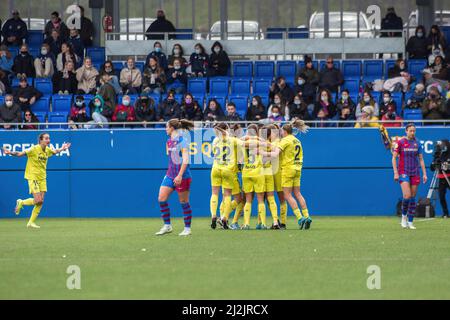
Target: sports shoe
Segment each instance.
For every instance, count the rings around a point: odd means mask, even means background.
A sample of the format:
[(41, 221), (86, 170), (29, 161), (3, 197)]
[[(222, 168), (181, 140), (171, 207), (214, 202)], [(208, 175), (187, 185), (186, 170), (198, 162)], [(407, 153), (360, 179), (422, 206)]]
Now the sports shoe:
[(237, 230), (239, 229), (239, 225), (236, 221), (235, 223), (230, 224), (230, 229), (233, 230)]
[(401, 222), (401, 223), (402, 228), (407, 228), (408, 226), (407, 221), (407, 217), (406, 215), (402, 215)]
[(279, 224), (281, 230), (286, 230), (286, 224)]
[(241, 230), (250, 230), (250, 226), (248, 225), (242, 225), (241, 228)]
[(281, 229), (279, 224), (271, 224), (273, 225), (269, 228), (272, 230), (277, 230)]
[(416, 228), (413, 224), (412, 222), (408, 222), (408, 228), (411, 229), (415, 230)]
[(30, 221), (27, 225), (27, 228), (31, 228), (40, 229), (40, 226), (37, 225), (33, 222), (30, 223)]
[(162, 235), (172, 232), (172, 230), (173, 230), (171, 225), (169, 224), (164, 224), (162, 228), (161, 228), (159, 232), (155, 233), (155, 235)]
[(217, 217), (213, 217), (211, 221), (211, 227), (212, 229), (216, 229), (217, 223)]
[(18, 198), (16, 202), (15, 213), (17, 215), (19, 215), (21, 210), (23, 207), (23, 200), (19, 199)]
[(259, 223), (258, 225), (257, 223), (255, 229), (257, 230), (261, 230), (262, 228), (262, 224)]
[(223, 224), (222, 217), (218, 217), (216, 221), (218, 225), (222, 228), (223, 228)]
[(189, 228), (184, 228), (184, 229), (180, 234), (179, 232), (179, 236), (187, 236), (191, 235), (191, 229)]
[(307, 220), (303, 217), (299, 219), (298, 222), (298, 223), (300, 230), (304, 230), (303, 229), (305, 225), (306, 221)]
[(307, 217), (304, 225), (304, 229), (307, 230), (310, 228), (312, 221), (312, 220), (309, 216), (308, 219)]
[(266, 225), (262, 224), (261, 225), (260, 230), (267, 230), (268, 229)]
[(228, 222), (226, 219), (221, 219), (222, 223), (223, 230), (224, 229), (229, 229)]

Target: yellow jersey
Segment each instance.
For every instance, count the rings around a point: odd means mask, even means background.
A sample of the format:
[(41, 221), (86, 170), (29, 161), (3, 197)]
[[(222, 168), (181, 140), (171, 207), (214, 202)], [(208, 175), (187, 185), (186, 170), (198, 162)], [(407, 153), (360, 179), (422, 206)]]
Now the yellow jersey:
[(294, 135), (291, 134), (281, 139), (278, 146), (283, 153), (281, 161), (281, 165), (282, 169), (287, 168), (291, 168), (297, 170), (301, 170), (303, 163), (303, 151), (302, 146), (300, 142)]
[[(281, 166), (283, 155), (282, 153), (279, 153), (278, 157), (272, 159), (272, 174), (275, 175), (280, 173), (281, 171)], [(273, 146), (276, 148), (277, 146), (279, 149), (280, 141), (279, 139), (272, 141), (271, 144)], [(270, 149), (269, 151), (271, 151)]]
[(230, 170), (234, 172), (238, 172), (237, 151), (238, 139), (234, 137), (228, 137), (224, 139), (216, 137), (213, 141), (212, 146), (212, 152), (214, 157), (213, 168), (225, 169)]
[(46, 174), (47, 162), (48, 158), (54, 155), (53, 151), (49, 147), (45, 147), (45, 152), (39, 144), (25, 150), (25, 152), (28, 158), (25, 171), (25, 179), (30, 180), (46, 180)]
[(263, 174), (263, 164), (262, 155), (258, 153), (258, 141), (256, 138), (247, 140), (248, 146), (244, 146), (242, 141), (240, 145), (242, 149), (243, 157), (244, 160), (243, 163), (242, 175), (246, 177), (255, 177), (259, 176)]

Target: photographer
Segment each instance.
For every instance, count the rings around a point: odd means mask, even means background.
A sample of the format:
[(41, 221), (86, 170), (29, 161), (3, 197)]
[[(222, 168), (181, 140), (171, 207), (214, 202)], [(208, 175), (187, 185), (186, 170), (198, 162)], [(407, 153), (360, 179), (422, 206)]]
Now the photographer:
[(439, 188), (438, 186), (440, 202), (442, 207), (443, 213), (443, 218), (448, 218), (449, 214), (448, 208), (446, 200), (446, 190), (450, 188), (450, 144), (449, 140), (444, 139), (446, 140), (438, 141), (431, 166), (432, 171), (438, 170)]

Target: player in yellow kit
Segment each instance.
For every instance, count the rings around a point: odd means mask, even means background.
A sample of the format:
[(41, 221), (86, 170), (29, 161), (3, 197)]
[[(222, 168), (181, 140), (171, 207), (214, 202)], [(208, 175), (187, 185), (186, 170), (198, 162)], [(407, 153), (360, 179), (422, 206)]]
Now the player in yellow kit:
[(69, 148), (71, 144), (65, 142), (61, 148), (54, 150), (50, 149), (50, 137), (48, 133), (43, 133), (39, 135), (38, 144), (24, 151), (20, 152), (3, 149), (5, 154), (20, 157), (27, 155), (28, 158), (25, 173), (25, 177), (28, 181), (29, 188), (29, 192), (34, 197), (23, 200), (19, 198), (16, 202), (15, 212), (18, 216), (23, 206), (34, 206), (27, 227), (36, 228), (41, 228), (34, 223), (40, 212), (43, 205), (45, 194), (47, 192), (46, 173), (47, 162), (48, 158)]

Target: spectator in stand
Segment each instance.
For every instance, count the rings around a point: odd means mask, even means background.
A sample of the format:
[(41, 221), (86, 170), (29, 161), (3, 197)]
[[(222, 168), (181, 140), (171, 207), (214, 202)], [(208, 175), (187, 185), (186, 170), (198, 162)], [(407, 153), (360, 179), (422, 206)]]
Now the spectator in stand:
[(20, 129), (25, 130), (37, 130), (38, 128), (37, 122), (38, 124), (39, 122), (39, 121), (35, 114), (30, 110), (26, 110), (24, 114), (24, 118), (21, 126)]
[(284, 120), (283, 117), (280, 112), (281, 112), (279, 107), (275, 105), (276, 106), (273, 106), (271, 115), (268, 118), (271, 123), (276, 122), (280, 122)]
[(445, 51), (447, 47), (447, 42), (445, 36), (437, 25), (433, 25), (430, 30), (430, 32), (428, 38), (428, 48), (429, 52), (431, 52), (430, 56), (428, 57), (428, 61), (429, 65), (433, 64), (436, 57), (439, 56), (445, 57)]
[(0, 96), (2, 96), (6, 93), (9, 88), (7, 90), (7, 86), (2, 82), (6, 80), (7, 78), (6, 73), (1, 70), (0, 71)]
[(108, 128), (108, 124), (111, 120), (113, 113), (114, 109), (110, 105), (106, 103), (101, 95), (97, 95), (90, 101), (89, 106), (92, 120), (88, 122), (85, 126), (85, 128), (89, 129), (97, 127), (98, 128)]
[(19, 86), (14, 92), (14, 99), (16, 103), (20, 106), (23, 112), (32, 108), (36, 101), (42, 97), (42, 93), (37, 90), (32, 86), (28, 85), (27, 77), (22, 77), (19, 82)]
[(252, 98), (251, 102), (248, 107), (246, 114), (246, 120), (251, 121), (259, 121), (267, 118), (266, 107), (263, 105), (262, 100), (260, 96), (257, 95)]
[(73, 61), (67, 61), (65, 67), (62, 71), (58, 71), (54, 74), (53, 79), (53, 92), (55, 93), (68, 95), (69, 94), (76, 94), (78, 87), (78, 83), (74, 65)]
[(97, 80), (97, 87), (98, 85), (100, 91), (102, 91), (102, 87), (105, 86), (111, 86), (114, 90), (115, 95), (123, 93), (122, 92), (122, 88), (121, 88), (119, 80), (114, 69), (114, 65), (113, 65), (112, 61), (108, 60), (101, 66)]
[(392, 78), (388, 79), (383, 83), (382, 87), (384, 91), (397, 92), (403, 92), (405, 93), (409, 91), (410, 84), (412, 83), (413, 79), (409, 73), (407, 72), (401, 72), (399, 77)]
[(5, 129), (12, 129), (16, 127), (17, 126), (12, 126), (11, 123), (20, 123), (21, 121), (21, 110), (20, 106), (16, 103), (14, 103), (14, 98), (11, 94), (7, 94), (5, 97), (5, 101), (4, 102), (0, 107), (0, 122), (1, 126)]
[(132, 122), (136, 121), (135, 115), (134, 108), (131, 104), (131, 100), (129, 96), (125, 94), (122, 98), (122, 103), (117, 105), (113, 114), (112, 119), (113, 122)]
[(28, 47), (28, 45), (24, 44), (23, 43), (20, 47), (20, 51), (18, 55), (14, 58), (14, 63), (12, 67), (12, 71), (16, 74), (17, 77), (29, 77), (34, 78), (35, 76), (35, 70), (33, 61), (33, 57), (29, 54)]
[(79, 33), (77, 29), (74, 28), (70, 30), (70, 35), (68, 39), (67, 38), (67, 43), (72, 47), (73, 51), (80, 59), (84, 59), (84, 47), (83, 42)]
[[(97, 89), (96, 86), (96, 79), (99, 74), (96, 68), (93, 67), (91, 58), (87, 57), (84, 60), (84, 64), (80, 68), (76, 70), (76, 78), (78, 82), (78, 94), (96, 94)], [(102, 106), (104, 103), (103, 98), (102, 100)]]
[[(319, 99), (315, 104), (312, 116), (313, 119), (320, 120), (324, 120), (333, 118), (336, 114), (336, 107), (333, 102), (331, 92), (325, 89), (321, 89), (320, 92)], [(323, 111), (323, 115), (319, 117), (319, 112), (320, 112)]]
[(423, 103), (426, 97), (425, 88), (425, 87), (422, 83), (418, 83), (415, 87), (415, 89), (413, 94), (407, 101), (405, 107), (405, 109), (422, 109)]
[(433, 64), (429, 65), (432, 72), (432, 77), (436, 79), (448, 81), (449, 79), (450, 73), (448, 70), (447, 64), (445, 62), (442, 56), (436, 56)]
[(329, 91), (335, 95), (338, 91), (338, 87), (344, 83), (343, 75), (339, 69), (335, 68), (333, 63), (333, 59), (331, 56), (326, 59), (326, 66), (320, 71), (319, 78), (319, 90), (325, 89)]
[(292, 89), (295, 95), (299, 93), (303, 96), (304, 96), (306, 83), (306, 75), (304, 74), (299, 74), (295, 77), (294, 84), (294, 85)]
[(239, 115), (236, 111), (236, 105), (232, 102), (228, 102), (226, 108), (227, 113), (225, 117), (224, 121), (242, 121), (242, 120)]
[(205, 49), (201, 43), (197, 43), (194, 49), (195, 51), (191, 54), (190, 59), (191, 72), (190, 75), (194, 77), (206, 77), (207, 75), (209, 63), (209, 58), (207, 54)]
[(135, 66), (135, 62), (133, 57), (128, 57), (126, 67), (121, 70), (120, 75), (120, 83), (122, 87), (122, 91), (126, 94), (136, 94), (140, 92), (140, 88), (142, 83), (142, 75), (140, 70)]
[(173, 68), (175, 59), (179, 59), (181, 61), (181, 65), (186, 68), (188, 64), (186, 59), (183, 57), (184, 53), (182, 46), (180, 44), (176, 43), (175, 45), (174, 43), (172, 50), (172, 54), (168, 56), (168, 69)]
[(209, 76), (213, 77), (218, 76), (227, 76), (229, 67), (230, 67), (231, 63), (227, 53), (223, 49), (222, 45), (219, 41), (215, 41), (211, 49), (211, 53), (209, 57)]
[(333, 119), (338, 121), (342, 121), (337, 124), (337, 127), (354, 127), (354, 122), (351, 122), (356, 119), (354, 114), (349, 106), (350, 105), (342, 104), (340, 109), (339, 107), (337, 110), (337, 114)]
[(303, 99), (303, 97), (300, 92), (294, 96), (294, 100), (292, 104), (289, 105), (289, 115), (291, 120), (309, 120), (310, 116), (308, 112), (308, 108), (306, 103)]
[(9, 76), (12, 72), (13, 60), (11, 53), (7, 47), (5, 46), (7, 45), (1, 45), (0, 48), (0, 70), (2, 73), (0, 79), (0, 80), (4, 85), (7, 92), (10, 92), (11, 88), (10, 87), (10, 83)]
[(286, 101), (283, 97), (282, 92), (277, 92), (279, 93), (274, 94), (273, 101), (273, 103), (269, 106), (267, 114), (267, 117), (270, 118), (272, 114), (272, 110), (274, 106), (280, 107), (279, 108), (280, 112), (282, 116), (287, 121), (289, 121), (290, 117), (289, 112), (289, 102)]
[[(146, 36), (148, 40), (163, 40), (165, 35), (160, 33), (166, 33), (175, 32), (176, 30), (174, 26), (170, 21), (166, 19), (165, 14), (163, 10), (159, 9), (158, 11), (157, 9), (157, 19), (153, 22), (152, 23), (146, 31), (147, 35)], [(169, 34), (169, 39), (174, 39), (174, 34)], [(157, 34), (154, 33), (159, 33)]]
[(314, 119), (316, 122), (314, 126), (317, 127), (321, 128), (326, 127), (331, 127), (335, 126), (331, 123), (332, 118), (329, 116), (330, 115), (323, 110), (325, 109), (320, 109), (315, 119)]
[[(385, 17), (385, 18), (382, 19), (381, 26), (381, 30), (390, 30), (385, 32), (381, 32), (381, 37), (401, 37), (402, 35), (403, 26), (403, 22), (402, 18), (396, 15), (395, 10), (392, 6), (387, 9), (387, 13)], [(400, 30), (397, 32), (392, 30)]]
[(355, 124), (355, 128), (357, 128), (374, 127), (379, 128), (379, 124), (377, 123), (378, 119), (378, 117), (374, 116), (374, 108), (369, 105), (362, 108), (362, 110), (361, 117), (357, 120), (359, 121)]
[(143, 75), (142, 91), (146, 93), (151, 93), (160, 94), (165, 91), (166, 77), (164, 70), (160, 66), (158, 62), (158, 58), (155, 56), (149, 58), (149, 65), (145, 69)]
[(135, 107), (135, 117), (137, 122), (144, 122), (143, 127), (145, 127), (150, 126), (146, 123), (151, 122), (155, 122), (157, 118), (157, 107), (155, 102), (152, 98), (147, 96), (146, 94), (142, 93), (137, 101), (136, 100)]
[(305, 56), (305, 64), (304, 68), (300, 72), (299, 77), (305, 80), (303, 92), (303, 97), (308, 105), (314, 103), (316, 96), (317, 88), (319, 84), (320, 78), (319, 72), (314, 68), (311, 57)]
[(167, 74), (167, 89), (169, 90), (173, 89), (177, 94), (181, 94), (185, 92), (186, 91), (187, 83), (187, 74), (184, 67), (182, 65), (182, 61), (179, 59), (175, 59), (173, 62), (173, 68), (169, 68)]
[(394, 120), (398, 122), (387, 122), (383, 123), (383, 126), (386, 127), (401, 127), (402, 125), (402, 118), (396, 114), (396, 110), (394, 106), (393, 105), (389, 105), (389, 106), (386, 113), (382, 116), (381, 120), (384, 121), (392, 121)]
[(428, 40), (426, 36), (425, 26), (420, 25), (416, 28), (414, 36), (410, 37), (408, 41), (406, 46), (406, 50), (408, 53), (410, 59), (427, 59), (429, 54), (428, 45)]
[(449, 82), (445, 80), (438, 79), (433, 77), (433, 71), (429, 68), (427, 68), (422, 71), (424, 80), (424, 84), (427, 91), (428, 92), (430, 87), (438, 87), (440, 92), (443, 88), (447, 88), (449, 84)]
[(58, 31), (62, 39), (65, 40), (69, 37), (69, 30), (66, 25), (61, 19), (58, 12), (56, 11), (55, 11), (51, 13), (51, 17), (49, 21), (47, 23), (44, 30), (44, 34), (46, 38), (52, 37), (51, 36), (53, 30), (54, 30)]
[(28, 33), (27, 26), (25, 22), (20, 18), (20, 13), (16, 10), (12, 10), (12, 18), (8, 19), (4, 24), (2, 28), (2, 32), (3, 40), (2, 44), (4, 44), (7, 46), (20, 46), (27, 37)]
[(358, 103), (356, 108), (355, 115), (356, 119), (360, 120), (362, 113), (363, 108), (367, 106), (371, 106), (373, 110), (373, 116), (378, 116), (379, 114), (379, 107), (378, 102), (374, 99), (372, 95), (369, 91), (365, 91), (362, 98)]
[(164, 52), (162, 52), (162, 46), (160, 42), (156, 41), (154, 44), (154, 50), (151, 52), (149, 54), (146, 58), (146, 62), (144, 68), (147, 68), (149, 64), (149, 59), (152, 57), (156, 57), (160, 66), (163, 70), (167, 70), (168, 66), (167, 58)]
[(203, 121), (208, 121), (213, 122), (222, 121), (225, 116), (224, 112), (222, 108), (215, 98), (211, 98), (213, 99), (210, 99), (203, 113), (204, 117)]
[(85, 103), (84, 97), (82, 95), (78, 95), (75, 99), (74, 103), (73, 103), (70, 111), (69, 124), (72, 129), (74, 129), (83, 128), (83, 124), (89, 122), (91, 119), (86, 109), (87, 107)]
[[(428, 95), (425, 99), (423, 105), (422, 110), (423, 120), (439, 120), (446, 119), (448, 112), (445, 100), (441, 95), (439, 91), (436, 87), (431, 87), (429, 91)], [(434, 125), (441, 124), (443, 123), (430, 123), (427, 125)]]
[(406, 64), (404, 59), (400, 58), (398, 60), (397, 58), (395, 65), (388, 70), (388, 79), (399, 77), (400, 77), (402, 72), (407, 72), (407, 69)]
[(387, 112), (390, 107), (394, 108), (394, 110), (397, 110), (397, 106), (395, 101), (393, 100), (390, 92), (388, 91), (384, 91), (382, 101), (379, 107), (379, 117), (381, 117), (381, 119), (386, 112)]
[(200, 106), (198, 104), (190, 93), (186, 93), (184, 97), (183, 102), (181, 106), (181, 118), (184, 119), (192, 121), (202, 121), (203, 119), (203, 113)]
[(172, 89), (167, 95), (167, 98), (160, 104), (158, 108), (157, 117), (156, 121), (162, 121), (166, 122), (172, 119), (179, 119), (181, 116), (181, 108), (178, 102), (176, 101), (175, 97), (175, 93)]
[[(356, 104), (355, 103), (351, 98), (348, 89), (344, 89), (341, 94), (341, 98), (338, 100), (336, 104), (337, 114), (338, 117), (342, 115), (341, 110), (341, 109), (345, 108), (349, 109), (350, 113), (349, 116), (350, 120), (355, 119), (356, 108)], [(347, 111), (343, 112), (346, 116), (347, 112)]]
[(50, 78), (53, 76), (55, 67), (56, 60), (55, 56), (51, 53), (49, 45), (44, 43), (41, 47), (41, 49), (40, 53), (36, 58), (34, 61), (34, 65), (36, 73), (36, 77), (39, 78)]
[(50, 36), (45, 39), (44, 43), (49, 45), (50, 46), (50, 50), (56, 58), (61, 52), (61, 47), (64, 42), (64, 40), (60, 35), (59, 31), (57, 30), (52, 30)]
[(84, 7), (79, 5), (81, 18), (80, 30), (78, 30), (81, 37), (84, 48), (93, 46), (94, 29), (94, 26), (91, 20), (85, 17), (85, 12)]
[(292, 103), (295, 94), (294, 92), (289, 86), (286, 82), (284, 76), (278, 76), (275, 82), (273, 82), (269, 92), (269, 98), (273, 101), (276, 94), (279, 93), (282, 97), (284, 101), (288, 104)]
[(63, 43), (61, 46), (61, 52), (58, 54), (56, 63), (56, 67), (58, 71), (62, 71), (64, 69), (66, 61), (72, 61), (74, 64), (75, 68), (79, 68), (80, 59), (73, 51), (72, 47), (67, 43)]

